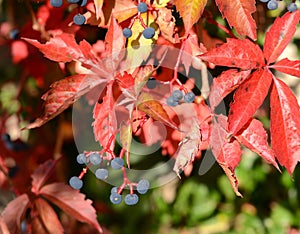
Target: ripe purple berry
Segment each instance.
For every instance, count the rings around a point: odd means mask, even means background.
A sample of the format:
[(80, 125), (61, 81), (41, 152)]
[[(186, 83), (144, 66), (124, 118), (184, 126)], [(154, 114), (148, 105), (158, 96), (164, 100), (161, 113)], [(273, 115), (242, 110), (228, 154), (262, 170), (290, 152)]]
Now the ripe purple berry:
[(138, 11), (141, 13), (143, 13), (147, 11), (148, 9), (148, 7), (146, 3), (142, 2), (138, 4)]
[(85, 23), (86, 19), (84, 15), (80, 14), (76, 14), (73, 18), (73, 22), (77, 25), (83, 25)]
[(129, 28), (124, 28), (123, 31), (123, 36), (126, 38), (130, 38), (132, 35), (132, 30)]
[(155, 34), (155, 32), (154, 28), (150, 27), (146, 27), (148, 28), (144, 29), (143, 34), (144, 38), (149, 39), (153, 38)]

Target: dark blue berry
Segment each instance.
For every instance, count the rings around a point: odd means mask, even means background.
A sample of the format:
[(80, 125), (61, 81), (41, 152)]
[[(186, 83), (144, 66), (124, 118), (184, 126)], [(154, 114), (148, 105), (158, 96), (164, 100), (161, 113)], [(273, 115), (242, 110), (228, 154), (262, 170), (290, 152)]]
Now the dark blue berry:
[(11, 31), (9, 35), (10, 39), (14, 40), (17, 39), (18, 39), (19, 35), (19, 30), (17, 29), (15, 29)]
[(78, 190), (82, 188), (83, 184), (82, 180), (78, 179), (80, 178), (76, 176), (74, 176), (70, 178), (69, 183), (72, 188), (77, 189), (78, 189)]
[(77, 3), (81, 0), (68, 0), (68, 3), (73, 4), (73, 3)]
[(183, 98), (183, 94), (182, 91), (178, 90), (174, 90), (172, 93), (173, 99), (178, 102), (179, 101)]
[(137, 185), (137, 190), (140, 194), (144, 194), (147, 193), (148, 189), (149, 189), (150, 185), (149, 181), (145, 179), (143, 179), (139, 181)]
[(296, 3), (292, 2), (293, 3), (288, 4), (287, 9), (289, 12), (293, 12), (297, 10), (298, 9)]
[(144, 38), (149, 39), (150, 39), (155, 35), (155, 31), (154, 28), (150, 27), (146, 27), (148, 28), (144, 29), (143, 34)]
[(76, 14), (73, 18), (73, 22), (77, 25), (83, 25), (85, 23), (86, 19), (84, 15), (80, 14)]
[(146, 3), (142, 2), (138, 4), (138, 11), (141, 13), (143, 13), (147, 11), (148, 9), (148, 5)]
[(101, 180), (105, 180), (108, 176), (108, 171), (107, 169), (99, 168), (101, 169), (97, 169), (95, 173), (96, 177)]
[(139, 199), (137, 195), (135, 194), (127, 194), (125, 197), (124, 202), (125, 200), (125, 204), (130, 205), (134, 205), (138, 203)]
[(81, 153), (83, 154), (79, 154), (76, 159), (78, 160), (76, 161), (80, 164), (86, 164), (87, 163), (87, 159), (85, 155), (86, 154)]
[(152, 89), (154, 89), (157, 85), (157, 83), (156, 79), (151, 77), (151, 79), (150, 77), (146, 84), (147, 88)]
[(111, 193), (118, 193), (118, 187), (114, 187), (111, 189)]
[(121, 158), (117, 158), (119, 157), (115, 158), (111, 161), (111, 167), (116, 170), (120, 169), (122, 168), (124, 164), (124, 160)]
[(125, 38), (128, 38), (132, 36), (132, 30), (129, 28), (124, 28), (123, 30), (123, 34)]
[(171, 96), (167, 98), (167, 105), (173, 107), (174, 107), (178, 105), (178, 101), (174, 100), (173, 96)]
[(50, 4), (54, 7), (61, 7), (63, 3), (63, 0), (50, 0)]
[(87, 0), (79, 0), (82, 2), (79, 2), (80, 6), (82, 7), (86, 5), (87, 4)]
[(188, 92), (184, 97), (184, 102), (188, 103), (192, 103), (195, 99), (195, 94), (192, 92)]
[(278, 8), (278, 4), (277, 0), (270, 0), (267, 5), (267, 8), (270, 10), (274, 10)]
[(110, 197), (110, 201), (114, 204), (120, 204), (122, 200), (122, 195), (121, 195), (117, 193), (111, 193)]
[(102, 161), (102, 159), (100, 155), (98, 154), (100, 153), (92, 153), (89, 157), (90, 163), (92, 163), (94, 165), (99, 165)]

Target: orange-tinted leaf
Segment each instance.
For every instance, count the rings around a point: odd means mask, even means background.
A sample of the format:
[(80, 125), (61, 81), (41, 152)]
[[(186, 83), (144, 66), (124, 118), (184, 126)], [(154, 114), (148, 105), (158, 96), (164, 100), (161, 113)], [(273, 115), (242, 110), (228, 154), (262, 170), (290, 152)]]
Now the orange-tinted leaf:
[(249, 37), (254, 40), (256, 40), (257, 35), (256, 34), (256, 24), (252, 16), (252, 12), (253, 13), (256, 11), (255, 0), (216, 0), (216, 4), (218, 5), (219, 9), (222, 14), (223, 18), (226, 18), (230, 26), (235, 28), (237, 32), (241, 35), (245, 35)]
[(32, 178), (32, 186), (31, 191), (36, 194), (38, 194), (41, 187), (46, 181), (48, 179), (56, 165), (57, 161), (58, 160), (50, 160), (52, 159), (48, 160), (44, 163), (40, 165), (39, 166), (34, 172), (31, 176)]
[(20, 226), (23, 217), (29, 205), (29, 199), (27, 195), (28, 194), (23, 194), (8, 203), (1, 215), (2, 215), (4, 221), (8, 229), (11, 233), (18, 233), (20, 232), (21, 224)]
[(270, 66), (270, 68), (273, 68), (281, 72), (288, 73), (286, 74), (292, 75), (298, 77), (300, 77), (300, 60), (298, 60), (292, 61), (286, 58), (284, 59), (283, 59), (274, 64), (275, 65)]
[(71, 187), (61, 183), (55, 183), (44, 186), (40, 191), (41, 195), (45, 197), (48, 200), (53, 203), (60, 208), (65, 212), (79, 221), (87, 223), (91, 225), (97, 229), (101, 233), (103, 232), (97, 220), (96, 212), (92, 205), (92, 201), (88, 199), (85, 199), (85, 195), (81, 193), (77, 190), (72, 189)]
[(234, 90), (249, 77), (251, 71), (249, 70), (243, 71), (239, 71), (235, 69), (231, 69), (224, 71), (219, 77), (215, 78), (214, 78), (209, 96), (209, 102), (212, 109), (213, 109), (230, 93)]
[(285, 83), (278, 79), (274, 77), (273, 81), (274, 80), (271, 91), (270, 103), (271, 107), (271, 128), (270, 126), (271, 134), (271, 140), (273, 149), (280, 164), (284, 166), (288, 171), (291, 175), (300, 159), (300, 111), (297, 99), (293, 93), (290, 89)]
[(264, 65), (264, 61), (263, 54), (261, 50), (258, 45), (256, 45), (247, 39), (243, 40), (228, 38), (226, 43), (225, 43), (219, 47), (212, 49), (206, 53), (200, 56), (200, 58), (207, 61), (215, 64), (216, 65), (232, 67), (236, 67), (240, 68), (244, 70), (248, 70), (258, 68)]
[(180, 15), (183, 19), (183, 20), (186, 33), (187, 35), (193, 26), (199, 19), (206, 5), (207, 1), (208, 0), (174, 0), (174, 3), (176, 7), (177, 11), (179, 11)]
[(228, 118), (229, 123), (228, 128), (229, 132), (234, 135), (250, 120), (255, 113), (258, 108), (260, 107), (268, 93), (270, 86), (272, 82), (272, 73), (268, 70), (261, 69), (255, 72), (251, 75), (249, 79), (248, 79), (239, 86), (234, 95), (234, 101), (230, 105), (230, 110)]
[(100, 77), (96, 75), (87, 75), (82, 74), (78, 75), (75, 75), (64, 79), (54, 83), (50, 87), (52, 88), (42, 96), (42, 99), (45, 100), (44, 107), (44, 114), (39, 118), (38, 118), (32, 123), (25, 127), (25, 129), (29, 129), (39, 127), (55, 117), (61, 113), (76, 101), (81, 96), (85, 94), (98, 85), (106, 81)]
[(264, 44), (264, 55), (266, 59), (268, 64), (275, 62), (276, 60), (280, 55), (286, 47), (292, 38), (295, 33), (296, 29), (296, 27), (300, 19), (300, 11), (298, 10), (293, 13), (288, 12), (284, 14), (281, 18), (279, 17), (275, 20), (269, 31), (266, 34), (266, 36)]
[(64, 230), (60, 222), (56, 213), (50, 205), (45, 200), (41, 198), (37, 198), (35, 201), (35, 205), (36, 207), (44, 227), (47, 229), (48, 233), (58, 233), (56, 234), (64, 233)]
[(242, 196), (238, 190), (238, 182), (236, 177), (234, 171), (236, 167), (239, 163), (241, 158), (242, 151), (241, 151), (239, 143), (233, 138), (231, 142), (227, 138), (228, 132), (226, 131), (227, 127), (227, 116), (220, 115), (215, 117), (217, 118), (213, 123), (211, 135), (210, 142), (212, 149), (212, 151), (217, 161), (224, 171), (229, 179), (234, 191), (237, 196)]
[(129, 0), (116, 0), (115, 3), (115, 5), (112, 12), (112, 15), (120, 22), (124, 21), (138, 13), (137, 6), (138, 5), (135, 5), (133, 1)]
[(268, 137), (267, 133), (263, 127), (263, 124), (259, 121), (255, 119), (252, 119), (241, 133), (236, 135), (235, 136), (240, 143), (251, 150), (259, 155), (269, 163), (272, 164), (279, 170), (275, 157), (275, 155), (273, 151), (269, 146), (267, 141)]
[(190, 130), (179, 144), (179, 148), (177, 152), (176, 153), (176, 159), (175, 164), (173, 168), (173, 170), (180, 178), (180, 173), (192, 162), (193, 162), (195, 157), (198, 153), (200, 149), (199, 147), (199, 143), (201, 139), (200, 131), (198, 123), (196, 119), (193, 119), (192, 122)]
[(168, 114), (159, 101), (153, 99), (149, 94), (141, 93), (140, 97), (139, 98), (137, 108), (146, 114), (150, 117), (167, 125), (175, 129), (179, 129), (178, 128), (173, 122), (170, 118)]
[(97, 103), (96, 104), (94, 108), (93, 117), (94, 118), (93, 127), (95, 139), (97, 141), (101, 144), (102, 147), (109, 147), (112, 151), (114, 148), (115, 144), (115, 140), (111, 141), (111, 142), (110, 146), (106, 144), (110, 143), (111, 137), (113, 137), (116, 133), (117, 127), (117, 123), (115, 111), (114, 107), (115, 103), (115, 101), (113, 95), (113, 84), (111, 81), (107, 86), (107, 90), (105, 95), (101, 104)]

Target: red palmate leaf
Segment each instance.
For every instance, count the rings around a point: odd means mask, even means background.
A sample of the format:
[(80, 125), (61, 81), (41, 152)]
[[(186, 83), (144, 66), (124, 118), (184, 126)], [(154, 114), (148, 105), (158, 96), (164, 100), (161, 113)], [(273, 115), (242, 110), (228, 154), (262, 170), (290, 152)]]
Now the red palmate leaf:
[(143, 93), (142, 93), (139, 98), (137, 106), (137, 108), (146, 114), (150, 117), (167, 125), (175, 129), (179, 129), (178, 128), (175, 123), (171, 120), (168, 114), (159, 101), (153, 99), (149, 94)]
[(281, 72), (288, 73), (286, 74), (292, 75), (298, 77), (300, 77), (300, 60), (298, 60), (292, 61), (286, 58), (279, 61), (273, 65), (269, 66), (269, 68), (273, 68)]
[(207, 1), (208, 0), (174, 0), (174, 4), (176, 7), (177, 11), (179, 11), (180, 15), (183, 19), (183, 20), (186, 33), (187, 35), (193, 26), (199, 19), (206, 5)]
[(230, 110), (228, 118), (229, 123), (228, 128), (229, 132), (234, 135), (246, 124), (255, 113), (258, 108), (260, 107), (268, 93), (270, 86), (272, 82), (272, 73), (268, 70), (262, 69), (256, 71), (252, 74), (250, 78), (249, 78), (239, 86), (234, 95), (234, 101), (230, 105)]
[(60, 183), (54, 183), (45, 186), (40, 190), (40, 194), (46, 198), (60, 208), (65, 212), (79, 221), (87, 223), (91, 225), (97, 229), (101, 234), (103, 231), (97, 220), (96, 212), (92, 205), (92, 201), (88, 199), (85, 201), (85, 195), (81, 193), (77, 190), (75, 190), (64, 184)]
[(276, 18), (276, 19), (270, 29), (266, 34), (264, 45), (264, 49), (263, 52), (268, 64), (275, 62), (276, 60), (280, 55), (286, 47), (292, 38), (296, 30), (296, 27), (300, 19), (300, 10), (298, 10), (293, 13), (288, 12), (284, 14), (280, 19), (280, 17)]
[(29, 205), (29, 199), (27, 194), (23, 194), (15, 199), (8, 203), (1, 215), (2, 215), (4, 221), (7, 227), (11, 233), (19, 233), (19, 231), (21, 227), (20, 225), (23, 217)]
[(235, 28), (237, 32), (241, 35), (245, 35), (249, 37), (254, 40), (256, 40), (256, 24), (251, 14), (255, 12), (256, 11), (255, 0), (216, 0), (216, 4), (218, 5), (219, 9), (222, 14), (223, 18), (226, 18), (230, 26)]
[(251, 72), (250, 70), (243, 71), (239, 71), (235, 69), (230, 69), (226, 71), (225, 71), (218, 77), (214, 79), (212, 84), (211, 89), (209, 96), (209, 102), (212, 109), (213, 109), (230, 93), (234, 90), (242, 83), (248, 78)]
[(183, 51), (184, 51), (181, 56), (181, 60), (185, 68), (186, 75), (187, 74), (188, 74), (192, 63), (195, 58), (195, 56), (197, 56), (204, 53), (203, 48), (200, 48), (199, 46), (197, 34), (192, 31), (191, 31), (189, 36), (183, 42)]
[(44, 184), (51, 174), (51, 173), (55, 167), (57, 162), (57, 160), (50, 160), (52, 159), (48, 160), (44, 163), (40, 165), (39, 166), (34, 172), (31, 176), (32, 178), (32, 186), (31, 191), (36, 194), (40, 193), (39, 192), (39, 190), (43, 184)]
[(117, 52), (124, 48), (124, 47), (126, 40), (124, 36), (123, 35), (123, 31), (121, 25), (120, 27), (116, 20), (116, 19), (112, 17), (110, 23), (105, 39), (105, 41), (107, 44), (107, 48), (109, 52), (110, 53)]
[(37, 198), (35, 201), (35, 205), (39, 214), (42, 223), (48, 233), (53, 233), (60, 234), (64, 233), (64, 230), (60, 222), (56, 213), (50, 205), (45, 200), (41, 198)]
[(247, 39), (243, 40), (228, 38), (226, 43), (218, 47), (212, 49), (206, 53), (200, 55), (200, 58), (207, 61), (221, 66), (236, 67), (240, 68), (244, 70), (248, 70), (258, 68), (264, 66), (264, 61), (263, 54), (259, 46), (253, 43)]
[(154, 65), (145, 65), (147, 66), (140, 67), (137, 69), (137, 73), (134, 76), (134, 87), (135, 95), (139, 95), (142, 89), (149, 79), (152, 73), (156, 70), (153, 66)]
[(117, 123), (115, 109), (114, 110), (115, 101), (113, 95), (113, 82), (110, 82), (107, 86), (106, 95), (103, 97), (101, 105), (100, 103), (96, 103), (93, 113), (94, 122), (93, 123), (93, 127), (95, 139), (97, 141), (101, 144), (102, 147), (109, 147), (110, 150), (113, 150), (115, 145), (115, 139), (112, 140), (112, 137), (115, 136), (117, 128)]
[(235, 135), (236, 139), (243, 145), (259, 155), (269, 163), (274, 165), (278, 170), (280, 170), (278, 167), (273, 150), (269, 147), (267, 139), (268, 138), (267, 133), (263, 127), (263, 124), (259, 121), (255, 119), (251, 119), (248, 123), (243, 131), (239, 134)]
[(273, 80), (274, 80), (271, 91), (270, 103), (271, 107), (271, 128), (270, 126), (271, 133), (271, 137), (272, 147), (280, 164), (286, 168), (291, 175), (294, 170), (296, 165), (300, 160), (300, 111), (298, 103), (296, 97), (290, 89), (285, 83), (278, 79), (274, 77)]
[(112, 66), (114, 71), (118, 67), (118, 63), (124, 55), (125, 57), (125, 52), (124, 47), (126, 42), (126, 38), (123, 35), (123, 31), (122, 29), (117, 22), (115, 18), (111, 17), (110, 24), (105, 38), (106, 46), (106, 51), (110, 54), (112, 58), (107, 61), (112, 63), (111, 68)]
[(50, 87), (52, 88), (42, 96), (42, 99), (45, 100), (44, 107), (44, 113), (41, 117), (36, 119), (34, 122), (25, 127), (25, 129), (29, 129), (39, 127), (44, 124), (58, 115), (66, 109), (71, 105), (79, 98), (91, 90), (96, 86), (106, 81), (105, 79), (101, 79), (99, 76), (90, 74), (90, 75), (81, 74), (79, 75), (75, 75), (64, 79), (54, 83)]
[[(58, 62), (70, 62), (73, 60), (82, 62), (85, 66), (89, 67), (94, 66), (100, 61), (92, 52), (92, 48), (86, 41), (82, 41), (82, 44), (78, 45), (75, 39), (73, 34), (61, 33), (63, 34), (57, 35), (49, 40), (46, 44), (42, 44), (36, 40), (28, 39), (25, 38), (24, 40), (38, 48), (48, 59)], [(85, 57), (88, 53), (89, 57)]]
[(198, 153), (200, 149), (199, 144), (201, 140), (199, 125), (196, 119), (193, 119), (192, 122), (190, 130), (187, 133), (183, 140), (179, 143), (179, 148), (177, 152), (176, 153), (176, 160), (173, 169), (180, 179), (180, 173), (192, 162), (193, 162), (195, 157)]
[(235, 175), (234, 171), (236, 167), (239, 164), (241, 157), (242, 152), (239, 144), (234, 138), (230, 143), (227, 138), (228, 132), (226, 131), (227, 127), (227, 116), (220, 115), (215, 117), (217, 118), (213, 123), (210, 141), (212, 147), (212, 151), (217, 161), (224, 171), (229, 179), (234, 191), (237, 196), (242, 196), (238, 190), (238, 182)]

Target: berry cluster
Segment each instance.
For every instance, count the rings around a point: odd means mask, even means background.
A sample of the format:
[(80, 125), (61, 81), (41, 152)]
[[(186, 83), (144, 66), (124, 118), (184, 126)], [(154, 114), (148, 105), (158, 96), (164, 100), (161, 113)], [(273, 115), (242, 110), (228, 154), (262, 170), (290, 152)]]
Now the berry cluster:
[[(82, 153), (78, 155), (76, 159), (78, 163), (82, 165), (86, 163), (87, 167), (83, 169), (82, 173), (78, 176), (74, 176), (70, 178), (69, 183), (71, 187), (78, 190), (82, 188), (83, 184), (82, 178), (87, 171), (90, 164), (96, 166), (102, 164), (104, 160), (110, 161), (110, 167), (115, 170), (125, 169), (124, 168), (125, 161), (120, 157), (116, 157), (112, 159), (104, 157), (98, 152), (91, 152), (89, 153)], [(148, 190), (150, 185), (149, 181), (144, 179), (140, 180), (137, 184), (135, 183), (131, 183), (128, 179), (124, 179), (124, 183), (119, 188), (115, 187), (111, 189), (110, 200), (113, 204), (117, 204), (121, 203), (122, 199), (122, 193), (125, 187), (129, 186), (130, 190), (130, 194), (127, 194), (124, 199), (125, 204), (129, 205), (133, 205), (137, 204), (139, 199), (137, 194), (134, 194), (133, 187), (136, 187), (137, 192), (140, 194), (145, 194)], [(95, 172), (95, 177), (101, 180), (106, 180), (109, 175), (108, 169), (104, 168), (98, 168)]]
[(171, 96), (167, 98), (167, 105), (173, 107), (177, 106), (178, 105), (180, 100), (183, 98), (184, 102), (186, 103), (190, 103), (194, 102), (195, 98), (195, 94), (193, 92), (189, 92), (184, 95), (183, 96), (183, 92), (179, 90), (174, 90), (171, 95)]
[[(270, 10), (274, 10), (278, 8), (278, 1), (280, 0), (259, 0), (262, 2), (267, 3), (267, 8)], [(289, 12), (293, 12), (297, 10), (298, 8), (295, 2), (295, 0), (293, 1), (292, 2), (288, 4), (287, 9)]]
[[(86, 20), (85, 16), (79, 13), (73, 17), (73, 22), (77, 25), (83, 25), (86, 21)], [(68, 3), (72, 4), (76, 4), (80, 7), (84, 7), (87, 3), (87, 0), (68, 0)], [(61, 7), (63, 4), (63, 0), (50, 0), (50, 4), (54, 7)]]
[[(144, 38), (149, 39), (153, 38), (155, 34), (155, 30), (154, 28), (145, 26), (145, 25), (146, 24), (142, 23), (144, 30), (142, 34)], [(146, 3), (142, 2), (140, 2), (137, 7), (139, 14), (142, 13), (144, 13), (148, 11), (148, 5)], [(123, 29), (123, 34), (125, 38), (130, 38), (132, 36), (132, 32), (131, 27), (128, 27)], [(138, 18), (140, 19), (138, 20), (143, 21), (141, 17)]]
[[(122, 200), (122, 195), (123, 187), (121, 186), (120, 188), (116, 187), (114, 187), (111, 189), (110, 200), (113, 204), (120, 204)], [(149, 180), (143, 179), (136, 184), (136, 189), (139, 194), (145, 194), (148, 190), (150, 186)], [(125, 194), (124, 200), (125, 204), (130, 205), (134, 205), (138, 203), (139, 199), (138, 195), (132, 192), (126, 195)]]

